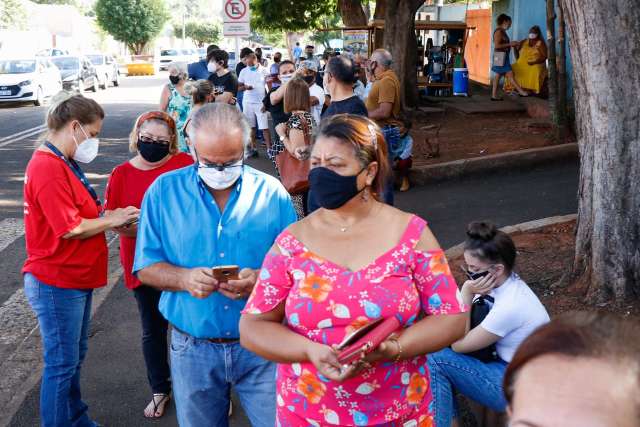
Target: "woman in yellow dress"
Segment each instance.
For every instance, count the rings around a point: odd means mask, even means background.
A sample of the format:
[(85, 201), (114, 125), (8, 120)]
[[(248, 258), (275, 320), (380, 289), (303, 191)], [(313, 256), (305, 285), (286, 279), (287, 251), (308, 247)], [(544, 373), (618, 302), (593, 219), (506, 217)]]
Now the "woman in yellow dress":
[[(547, 76), (546, 59), (547, 61), (547, 48), (542, 36), (540, 28), (536, 25), (531, 28), (527, 39), (521, 41), (519, 47), (516, 48), (517, 61), (512, 66), (516, 82), (525, 90), (530, 91), (536, 94), (540, 94), (545, 80)], [(513, 89), (507, 81), (505, 84), (505, 92)]]

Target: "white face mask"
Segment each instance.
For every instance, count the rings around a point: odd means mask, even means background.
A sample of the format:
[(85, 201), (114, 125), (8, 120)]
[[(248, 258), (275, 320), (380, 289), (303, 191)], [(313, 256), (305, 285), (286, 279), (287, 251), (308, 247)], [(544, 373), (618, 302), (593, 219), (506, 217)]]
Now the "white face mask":
[(537, 38), (537, 34), (533, 33), (529, 33), (528, 38), (531, 39), (535, 39)]
[(198, 175), (208, 187), (214, 190), (222, 190), (227, 189), (233, 185), (239, 178), (242, 172), (242, 166), (243, 161), (239, 159), (232, 167), (228, 167), (221, 171), (215, 168), (208, 168), (198, 167)]
[(211, 73), (217, 72), (217, 64), (214, 62), (209, 62), (207, 66), (208, 71)]
[(285, 84), (291, 80), (293, 76), (293, 74), (289, 74), (285, 75), (281, 75), (279, 78), (282, 84)]
[(80, 129), (84, 134), (86, 138), (83, 142), (79, 144), (74, 134), (73, 138), (77, 148), (73, 156), (73, 159), (79, 162), (84, 163), (90, 163), (97, 157), (99, 149), (99, 138), (90, 138), (83, 128), (79, 122)]

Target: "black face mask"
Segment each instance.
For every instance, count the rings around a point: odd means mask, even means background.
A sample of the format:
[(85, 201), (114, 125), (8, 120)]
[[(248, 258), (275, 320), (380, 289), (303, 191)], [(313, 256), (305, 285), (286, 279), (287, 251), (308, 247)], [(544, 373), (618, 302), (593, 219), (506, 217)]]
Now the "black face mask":
[(343, 176), (325, 167), (318, 167), (310, 170), (309, 177), (310, 191), (313, 193), (314, 199), (320, 207), (331, 210), (340, 208), (349, 201), (363, 191), (358, 189), (357, 180), (358, 176), (366, 169), (364, 168), (355, 175), (349, 176)]
[(491, 272), (488, 270), (481, 272), (472, 272), (463, 268), (463, 270), (467, 276), (470, 280), (474, 281), (486, 276)]
[(147, 161), (151, 163), (157, 162), (165, 158), (169, 153), (169, 146), (167, 145), (155, 143), (145, 142), (138, 138), (137, 147), (139, 152), (142, 157)]
[(315, 76), (313, 75), (306, 75), (305, 77), (304, 75), (304, 80), (305, 80), (307, 84), (313, 84), (311, 83), (315, 82)]
[(180, 79), (180, 77), (178, 76), (170, 75), (169, 78), (171, 82), (171, 83), (175, 85), (179, 83)]

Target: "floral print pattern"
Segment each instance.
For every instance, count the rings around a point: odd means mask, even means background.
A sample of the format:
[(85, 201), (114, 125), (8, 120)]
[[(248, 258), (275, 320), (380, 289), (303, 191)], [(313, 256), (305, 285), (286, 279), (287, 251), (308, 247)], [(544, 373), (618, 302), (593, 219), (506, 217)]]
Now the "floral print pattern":
[[(415, 216), (410, 221), (400, 243), (359, 271), (351, 271), (311, 252), (289, 232), (281, 233), (276, 242), (280, 253), (267, 254), (258, 281), (244, 312), (257, 314), (271, 311), (284, 301), (287, 325), (291, 330), (315, 342), (331, 345), (340, 343), (346, 335), (374, 319), (393, 316), (399, 319), (404, 328), (411, 326), (420, 316), (459, 313), (466, 310), (442, 250), (424, 252), (415, 248), (426, 225), (425, 221)], [(425, 355), (408, 360), (377, 363), (364, 370), (357, 376), (338, 384), (325, 378), (309, 363), (279, 364), (277, 378), (277, 426), (282, 427), (319, 426), (368, 426), (431, 427), (433, 423), (428, 369)]]

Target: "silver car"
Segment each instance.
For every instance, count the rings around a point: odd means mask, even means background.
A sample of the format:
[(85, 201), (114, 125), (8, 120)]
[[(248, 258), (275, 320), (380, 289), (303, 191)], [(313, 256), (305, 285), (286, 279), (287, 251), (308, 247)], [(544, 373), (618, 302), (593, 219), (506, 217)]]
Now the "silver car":
[(106, 89), (109, 84), (111, 84), (115, 87), (119, 86), (119, 68), (117, 62), (111, 55), (97, 53), (95, 54), (88, 54), (86, 56), (96, 69), (96, 73), (98, 77), (100, 88)]

